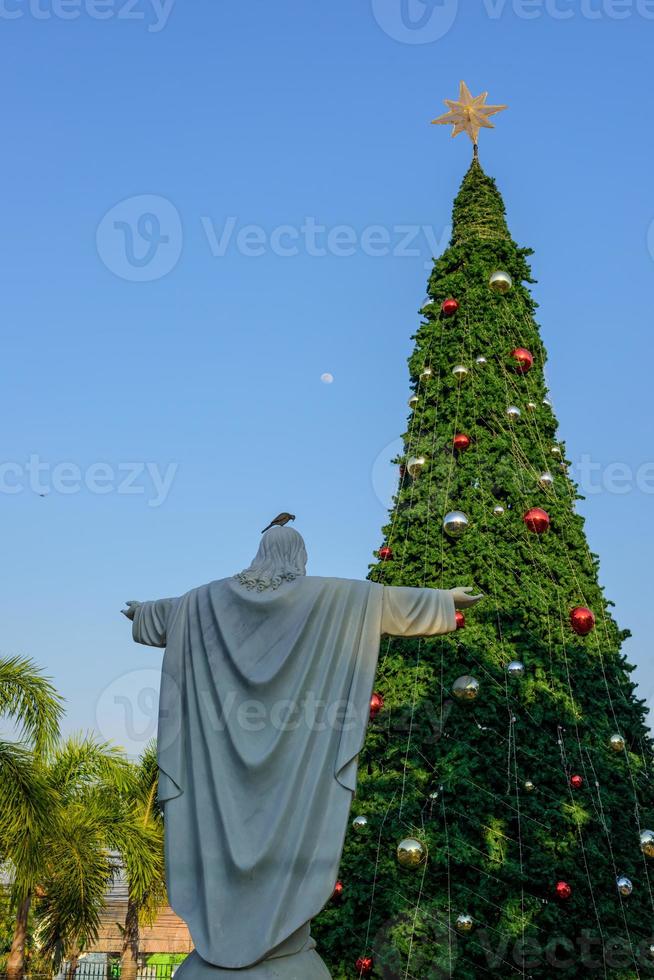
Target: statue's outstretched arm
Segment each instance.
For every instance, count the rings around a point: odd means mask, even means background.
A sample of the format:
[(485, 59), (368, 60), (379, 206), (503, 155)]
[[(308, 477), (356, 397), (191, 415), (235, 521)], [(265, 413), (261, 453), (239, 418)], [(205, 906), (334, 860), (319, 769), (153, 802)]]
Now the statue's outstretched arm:
[(130, 600), (126, 602), (126, 608), (121, 610), (122, 614), (131, 621), (133, 621), (137, 610), (141, 603), (137, 601)]
[(170, 599), (163, 599), (147, 602), (128, 601), (125, 608), (121, 611), (132, 623), (132, 635), (135, 642), (158, 647), (165, 647), (166, 643), (168, 623), (172, 607), (176, 600)]
[(470, 607), (481, 599), (482, 595), (473, 595), (470, 587), (460, 587), (449, 590), (443, 590), (432, 588), (424, 588), (385, 586), (383, 592), (381, 633), (393, 636), (431, 636), (453, 632), (457, 627), (455, 615), (456, 609)]
[(460, 609), (468, 608), (473, 606), (483, 598), (483, 594), (472, 595), (472, 587), (457, 587), (449, 590), (454, 600), (455, 608)]

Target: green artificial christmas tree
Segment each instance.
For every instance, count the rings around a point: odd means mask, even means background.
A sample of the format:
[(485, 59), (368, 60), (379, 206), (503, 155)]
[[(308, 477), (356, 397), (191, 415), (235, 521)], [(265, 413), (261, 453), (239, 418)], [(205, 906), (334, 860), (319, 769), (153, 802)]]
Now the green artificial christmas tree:
[(484, 601), (461, 617), (458, 632), (436, 639), (382, 641), (376, 688), (337, 893), (314, 925), (319, 947), (335, 978), (572, 977), (587, 975), (626, 978), (654, 975), (654, 833), (654, 797), (651, 780), (652, 744), (620, 642), (628, 635), (616, 626), (598, 580), (598, 559), (589, 549), (575, 504), (580, 495), (571, 477), (544, 380), (545, 352), (534, 317), (528, 254), (510, 238), (501, 194), (477, 161), (478, 101), (466, 102), (463, 93), (446, 118), (474, 137), (475, 155), (454, 204), (451, 244), (434, 265), (409, 367), (413, 392), (396, 497), (371, 579), (389, 585), (448, 587), (464, 582), (487, 594)]

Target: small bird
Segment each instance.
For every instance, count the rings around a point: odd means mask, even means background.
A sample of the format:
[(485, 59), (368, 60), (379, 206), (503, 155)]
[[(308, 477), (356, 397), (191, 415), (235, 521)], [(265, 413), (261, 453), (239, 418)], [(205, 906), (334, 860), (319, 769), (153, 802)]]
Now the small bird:
[(277, 517), (273, 519), (267, 527), (260, 533), (264, 533), (272, 527), (275, 526), (282, 526), (286, 525), (290, 521), (295, 520), (295, 515), (285, 512), (281, 512)]

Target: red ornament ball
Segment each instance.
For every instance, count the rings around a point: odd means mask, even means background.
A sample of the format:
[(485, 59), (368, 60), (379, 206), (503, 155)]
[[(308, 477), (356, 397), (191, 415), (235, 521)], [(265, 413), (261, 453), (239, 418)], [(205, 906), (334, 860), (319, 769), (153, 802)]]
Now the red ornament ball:
[(575, 774), (571, 776), (570, 781), (570, 786), (574, 789), (580, 789), (583, 784), (583, 776)]
[(550, 524), (550, 519), (547, 512), (540, 508), (532, 508), (524, 514), (523, 519), (528, 529), (534, 533), (539, 534), (545, 533), (548, 529)]
[(342, 881), (338, 880), (335, 885), (333, 894), (332, 899), (339, 899), (342, 897), (344, 890), (344, 886)]
[(561, 880), (556, 883), (555, 888), (555, 893), (557, 898), (564, 901), (568, 900), (572, 894), (572, 889), (570, 885), (566, 882)]
[(532, 368), (534, 361), (533, 355), (526, 348), (518, 347), (512, 351), (511, 356), (515, 363), (515, 370), (521, 374), (525, 374)]
[(582, 636), (586, 635), (592, 631), (595, 625), (595, 617), (592, 611), (585, 607), (580, 606), (571, 610), (570, 617), (571, 626), (574, 632)]
[(471, 444), (471, 439), (467, 434), (461, 433), (457, 433), (453, 439), (453, 447), (456, 452), (462, 452), (468, 449)]
[(356, 962), (356, 968), (358, 977), (370, 977), (374, 966), (374, 962), (372, 957), (359, 957)]
[(441, 310), (444, 316), (448, 317), (453, 315), (457, 312), (459, 308), (459, 304), (457, 300), (453, 298), (448, 298), (443, 302), (441, 306)]
[(389, 546), (384, 546), (380, 548), (378, 553), (381, 561), (387, 561), (393, 558), (393, 554), (392, 550)]
[(464, 613), (457, 609), (455, 613), (456, 627), (457, 630), (461, 629), (465, 627), (465, 618)]
[(373, 692), (370, 702), (370, 718), (373, 719), (383, 709), (384, 705), (384, 700), (382, 696), (377, 692)]

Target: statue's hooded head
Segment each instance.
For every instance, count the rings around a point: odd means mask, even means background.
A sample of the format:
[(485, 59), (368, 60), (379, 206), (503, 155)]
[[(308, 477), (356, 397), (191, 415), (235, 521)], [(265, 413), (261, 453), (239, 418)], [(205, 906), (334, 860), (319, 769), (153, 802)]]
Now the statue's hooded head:
[(235, 576), (246, 588), (261, 591), (268, 589), (277, 589), (283, 581), (291, 581), (306, 574), (307, 554), (303, 537), (295, 530), (286, 526), (274, 526), (264, 533), (257, 553), (249, 567)]

